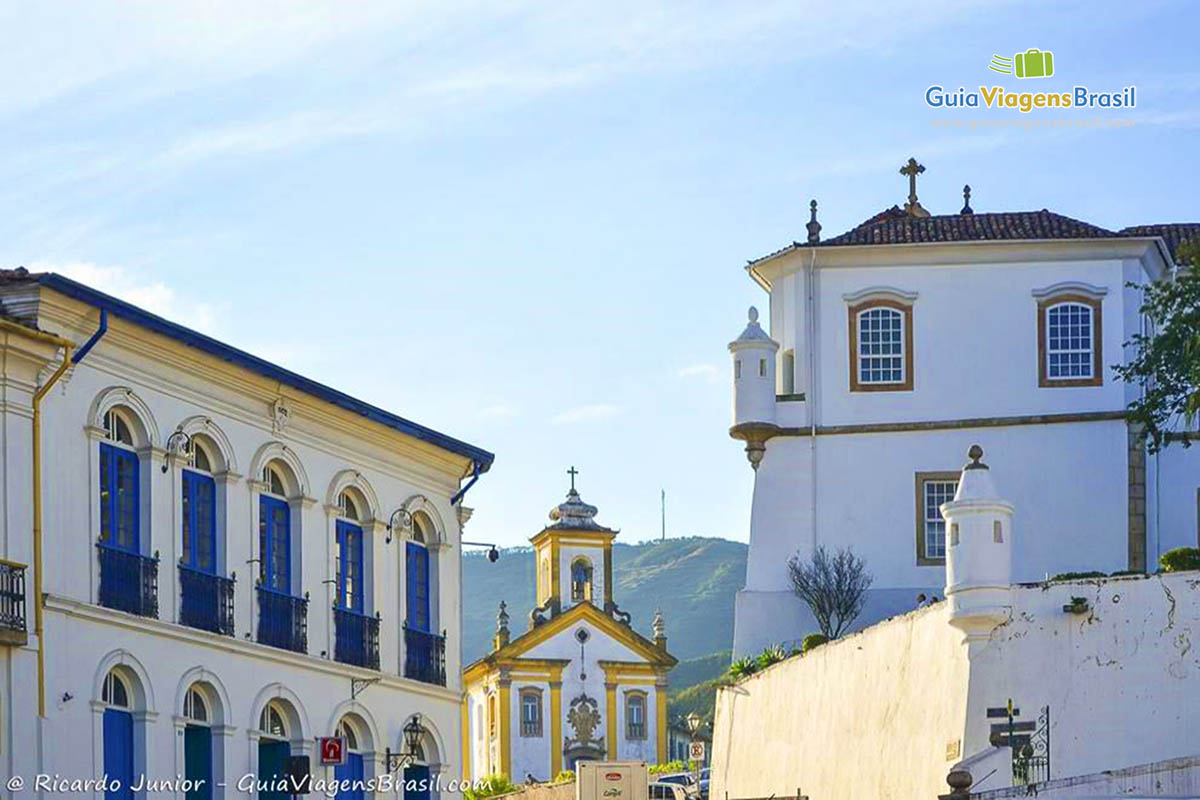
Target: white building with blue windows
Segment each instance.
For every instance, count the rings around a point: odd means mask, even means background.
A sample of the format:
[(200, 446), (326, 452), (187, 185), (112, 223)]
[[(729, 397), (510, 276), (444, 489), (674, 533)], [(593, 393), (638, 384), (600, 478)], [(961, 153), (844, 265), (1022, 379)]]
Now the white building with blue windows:
[[(121, 786), (77, 785), (68, 796), (122, 800), (150, 797), (137, 780), (197, 779), (199, 788), (166, 792), (180, 798), (284, 797), (277, 779), (308, 770), (314, 779), (376, 779), (391, 771), (410, 780), (407, 798), (438, 794), (423, 778), (458, 779), (463, 766), (460, 732), (460, 555), (464, 492), (493, 463), (491, 453), (386, 412), (60, 276), (0, 270), (0, 353), (2, 359), (0, 558), (0, 784), (20, 775), (32, 789), (36, 773), (71, 781), (107, 777)], [(315, 741), (341, 735), (348, 751), (344, 764), (323, 766)], [(348, 800), (369, 797), (368, 789), (350, 787), (338, 795)]]
[(1015, 465), (1009, 489), (1024, 535), (1013, 551), (1013, 580), (1030, 581), (1069, 571), (1153, 570), (1166, 549), (1198, 545), (1200, 448), (1172, 447), (1150, 456), (1126, 424), (1124, 411), (1139, 389), (1119, 381), (1111, 367), (1126, 360), (1125, 343), (1147, 329), (1136, 284), (1172, 278), (1179, 243), (1200, 235), (1200, 224), (1147, 225), (1112, 231), (1051, 212), (974, 213), (968, 190), (960, 213), (930, 215), (916, 199), (915, 178), (924, 169), (912, 160), (901, 172), (910, 177), (910, 197), (904, 208), (893, 206), (842, 235), (822, 240), (814, 200), (807, 238), (749, 263), (747, 273), (769, 296), (769, 326), (764, 328), (753, 309), (744, 332), (731, 344), (734, 393), (733, 437), (744, 442), (754, 475), (747, 577), (736, 602), (734, 652), (742, 655), (816, 631), (811, 615), (792, 592), (786, 563), (794, 554), (806, 559), (817, 546), (852, 548), (875, 577), (860, 626), (914, 608), (918, 595), (937, 596), (942, 590), (946, 533), (939, 507), (956, 493), (960, 456), (973, 443), (1005, 452)]

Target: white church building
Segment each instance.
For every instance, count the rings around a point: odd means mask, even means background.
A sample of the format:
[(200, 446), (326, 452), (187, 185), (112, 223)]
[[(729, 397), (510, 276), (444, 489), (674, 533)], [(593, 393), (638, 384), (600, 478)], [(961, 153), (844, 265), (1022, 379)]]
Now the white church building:
[(464, 675), (463, 746), (469, 774), (474, 779), (501, 773), (518, 783), (530, 777), (545, 782), (587, 760), (662, 762), (668, 761), (667, 674), (677, 662), (667, 651), (665, 626), (660, 613), (650, 623), (653, 640), (635, 631), (630, 615), (620, 610), (614, 598), (612, 544), (618, 532), (595, 521), (598, 508), (583, 502), (575, 487), (572, 467), (572, 485), (565, 501), (550, 510), (551, 523), (532, 538), (537, 574), (537, 606), (528, 613), (528, 630), (512, 637), (507, 609), (501, 603), (491, 652), (467, 668)]
[(958, 459), (970, 443), (998, 446), (1022, 468), (1011, 471), (1007, 488), (1024, 534), (1013, 551), (1013, 579), (1025, 582), (1068, 571), (1145, 571), (1169, 548), (1197, 544), (1200, 450), (1171, 447), (1149, 456), (1126, 425), (1124, 410), (1138, 389), (1117, 379), (1110, 366), (1126, 359), (1125, 341), (1146, 329), (1135, 284), (1171, 278), (1179, 243), (1200, 234), (1200, 224), (1147, 225), (1112, 231), (1048, 211), (974, 213), (967, 186), (961, 212), (931, 216), (916, 199), (915, 177), (924, 169), (913, 160), (901, 170), (911, 181), (905, 208), (893, 206), (840, 236), (822, 240), (814, 200), (807, 238), (749, 263), (747, 273), (768, 294), (769, 326), (763, 329), (753, 308), (745, 331), (732, 343), (734, 418), (730, 434), (744, 443), (754, 476), (747, 577), (736, 602), (734, 654), (754, 653), (770, 643), (794, 641), (817, 629), (807, 610), (791, 591), (786, 561), (794, 554), (806, 559), (818, 545), (852, 548), (875, 578), (860, 626), (913, 608), (918, 594), (940, 594), (947, 536), (938, 507), (956, 493)]
[[(440, 781), (460, 778), (460, 554), (464, 491), (493, 463), (490, 453), (385, 411), (58, 275), (0, 271), (0, 356), (3, 402), (0, 429), (0, 783), (20, 776), (33, 793), (36, 773), (73, 781), (109, 776), (109, 786), (67, 784), (66, 797), (118, 800), (150, 797), (136, 782), (184, 776), (201, 784), (156, 795), (192, 800), (239, 797), (282, 798), (278, 778), (288, 775), (349, 782), (338, 797), (355, 800), (374, 794), (362, 783), (391, 773), (411, 780), (408, 798), (437, 796)], [(340, 765), (323, 765), (316, 738), (337, 736), (347, 750)]]

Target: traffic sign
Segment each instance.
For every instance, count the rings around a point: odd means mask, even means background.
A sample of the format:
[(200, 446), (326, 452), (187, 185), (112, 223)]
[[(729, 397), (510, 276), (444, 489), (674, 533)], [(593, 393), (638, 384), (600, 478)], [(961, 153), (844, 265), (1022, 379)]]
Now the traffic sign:
[(689, 744), (689, 760), (700, 762), (705, 760), (705, 754), (706, 750), (704, 741), (694, 741)]
[(318, 737), (317, 741), (320, 763), (325, 766), (340, 766), (346, 764), (346, 741), (344, 737)]

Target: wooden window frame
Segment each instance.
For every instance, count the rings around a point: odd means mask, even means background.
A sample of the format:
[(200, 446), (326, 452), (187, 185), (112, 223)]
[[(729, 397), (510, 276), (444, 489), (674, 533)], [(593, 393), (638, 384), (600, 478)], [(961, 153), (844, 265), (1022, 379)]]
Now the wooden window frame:
[[(524, 738), (542, 738), (544, 734), (543, 691), (537, 687), (522, 687), (518, 694), (519, 735)], [(525, 701), (529, 696), (536, 699), (538, 712), (536, 722), (536, 732), (531, 728), (527, 729), (524, 714)]]
[[(1038, 388), (1096, 387), (1103, 385), (1102, 299), (1096, 297), (1078, 293), (1060, 293), (1040, 298), (1037, 304), (1038, 364)], [(1073, 303), (1090, 307), (1092, 314), (1092, 365), (1093, 375), (1088, 378), (1050, 378), (1048, 372), (1048, 334), (1047, 315), (1050, 308), (1066, 303)]]
[[(624, 694), (625, 728), (626, 740), (631, 741), (647, 741), (649, 737), (648, 723), (649, 709), (649, 697), (648, 692), (640, 690), (629, 690)], [(630, 717), (630, 711), (631, 701), (635, 698), (640, 698), (642, 705), (641, 735), (635, 735)]]
[[(913, 304), (886, 298), (873, 298), (848, 306), (849, 342), (849, 385), (851, 393), (870, 392), (912, 391), (914, 386)], [(897, 383), (864, 383), (860, 381), (859, 370), (859, 350), (858, 341), (859, 323), (858, 318), (863, 312), (880, 307), (896, 310), (902, 314), (904, 322), (903, 340), (904, 344), (904, 381)]]
[[(915, 473), (915, 506), (916, 560), (917, 566), (945, 566), (945, 557), (928, 557), (926, 549), (925, 526), (925, 484), (931, 482), (953, 482), (958, 483), (961, 479), (961, 473), (957, 471), (931, 471)], [(949, 548), (949, 526), (947, 526), (946, 541), (946, 547)]]

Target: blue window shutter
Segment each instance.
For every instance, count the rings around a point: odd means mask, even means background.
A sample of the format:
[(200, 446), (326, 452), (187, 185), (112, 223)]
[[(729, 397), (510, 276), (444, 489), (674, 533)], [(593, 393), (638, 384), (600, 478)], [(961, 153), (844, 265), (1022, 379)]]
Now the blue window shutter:
[(427, 549), (409, 541), (406, 548), (406, 577), (407, 621), (408, 627), (425, 632), (430, 632), (431, 623), (430, 619), (428, 553)]
[(183, 539), (183, 558), (187, 567), (211, 574), (216, 574), (215, 521), (215, 481), (209, 476), (186, 470), (183, 473), (183, 498), (185, 535)]
[(291, 594), (290, 573), (290, 509), (286, 503), (277, 499), (263, 495), (260, 498), (260, 548), (261, 568), (260, 572), (264, 586), (274, 591)]
[(344, 609), (360, 612), (364, 611), (363, 578), (363, 536), (361, 527), (345, 521), (337, 521), (337, 605)]
[(133, 793), (130, 787), (134, 778), (133, 739), (133, 717), (129, 712), (110, 708), (105, 710), (103, 717), (103, 745), (104, 771), (110, 782), (110, 787), (105, 794), (106, 800), (132, 800)]
[(139, 548), (139, 464), (136, 454), (107, 444), (100, 444), (101, 481), (101, 520), (103, 541), (107, 545), (131, 552), (137, 552)]
[(431, 795), (429, 786), (430, 774), (428, 766), (420, 765), (414, 765), (404, 768), (404, 800), (430, 800)]
[(211, 800), (213, 781), (212, 759), (213, 753), (211, 728), (203, 726), (190, 725), (185, 728), (185, 778), (196, 783), (195, 787), (186, 791), (186, 800)]
[[(273, 783), (287, 779), (286, 765), (290, 752), (290, 745), (287, 741), (260, 740), (258, 774), (259, 779)], [(277, 791), (259, 791), (258, 796), (259, 800), (288, 800), (291, 796), (285, 792)]]
[(335, 800), (364, 800), (364, 789), (362, 785), (364, 778), (364, 767), (362, 755), (357, 753), (348, 753), (346, 763), (335, 767), (334, 775), (340, 786), (347, 785), (354, 788), (340, 789), (335, 796)]

